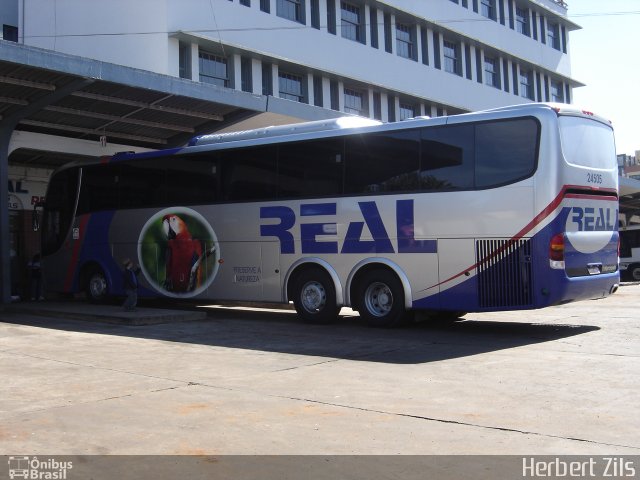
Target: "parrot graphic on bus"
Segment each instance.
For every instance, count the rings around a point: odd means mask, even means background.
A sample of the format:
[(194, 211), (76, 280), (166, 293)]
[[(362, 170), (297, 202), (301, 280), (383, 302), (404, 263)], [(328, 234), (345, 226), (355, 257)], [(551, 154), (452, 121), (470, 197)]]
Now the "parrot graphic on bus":
[(215, 246), (206, 251), (201, 240), (193, 238), (184, 220), (175, 214), (166, 214), (162, 219), (162, 228), (167, 240), (165, 255), (166, 274), (163, 286), (167, 291), (178, 293), (190, 292), (200, 287), (202, 283), (203, 272), (201, 266), (204, 259), (215, 252)]

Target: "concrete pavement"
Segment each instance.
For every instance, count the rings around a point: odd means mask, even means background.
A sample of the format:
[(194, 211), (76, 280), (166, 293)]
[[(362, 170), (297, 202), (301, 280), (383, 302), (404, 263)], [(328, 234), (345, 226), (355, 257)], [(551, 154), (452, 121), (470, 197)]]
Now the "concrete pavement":
[(94, 308), (76, 302), (60, 307), (12, 307), (0, 312), (0, 454), (196, 454), (219, 455), (248, 454), (419, 454), (586, 454), (640, 454), (639, 418), (640, 392), (640, 285), (630, 285), (609, 298), (534, 311), (466, 315), (464, 322), (421, 324), (398, 330), (367, 329), (350, 310), (336, 326), (301, 325), (291, 311), (212, 307), (198, 310), (205, 318), (184, 322), (137, 326), (83, 320)]

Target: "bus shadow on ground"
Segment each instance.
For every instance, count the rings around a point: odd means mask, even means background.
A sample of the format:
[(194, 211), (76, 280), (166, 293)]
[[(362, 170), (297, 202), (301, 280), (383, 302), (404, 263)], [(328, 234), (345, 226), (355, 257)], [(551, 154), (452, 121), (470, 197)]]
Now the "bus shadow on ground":
[[(100, 335), (108, 335), (225, 348), (350, 360), (396, 364), (416, 364), (440, 361), (533, 345), (553, 342), (583, 335), (601, 329), (596, 326), (522, 322), (522, 312), (514, 312), (514, 320), (498, 320), (425, 321), (394, 329), (377, 329), (366, 326), (357, 315), (342, 316), (338, 322), (330, 325), (313, 325), (300, 322), (293, 311), (280, 310), (276, 311), (215, 307), (208, 307), (206, 320), (139, 326), (115, 325), (86, 321), (32, 316), (8, 317), (4, 321), (50, 329)], [(579, 345), (580, 339), (573, 342)]]

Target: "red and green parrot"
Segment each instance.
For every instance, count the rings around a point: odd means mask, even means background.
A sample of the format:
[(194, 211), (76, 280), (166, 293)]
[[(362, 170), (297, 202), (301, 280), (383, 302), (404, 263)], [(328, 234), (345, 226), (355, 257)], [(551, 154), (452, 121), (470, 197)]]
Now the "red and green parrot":
[(202, 242), (192, 237), (186, 224), (180, 217), (174, 214), (166, 214), (162, 221), (163, 230), (168, 240), (165, 253), (166, 275), (164, 286), (168, 291), (180, 293), (192, 291), (200, 286), (202, 282), (202, 269), (200, 268), (203, 255)]

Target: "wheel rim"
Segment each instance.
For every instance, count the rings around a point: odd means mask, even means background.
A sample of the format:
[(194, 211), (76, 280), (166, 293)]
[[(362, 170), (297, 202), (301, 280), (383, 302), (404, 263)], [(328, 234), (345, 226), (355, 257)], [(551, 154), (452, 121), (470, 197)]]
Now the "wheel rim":
[(309, 281), (303, 287), (301, 293), (301, 301), (303, 306), (306, 311), (314, 313), (323, 309), (326, 303), (327, 296), (326, 291), (323, 285), (316, 281)]
[(640, 281), (640, 268), (634, 268), (631, 273), (632, 278), (636, 281)]
[(382, 317), (388, 314), (392, 310), (394, 301), (392, 292), (389, 286), (381, 282), (373, 282), (366, 290), (364, 295), (365, 305), (368, 311), (373, 315), (377, 317)]
[(90, 278), (89, 285), (89, 290), (93, 298), (101, 298), (105, 294), (107, 286), (106, 285), (106, 281), (103, 275), (95, 274)]

